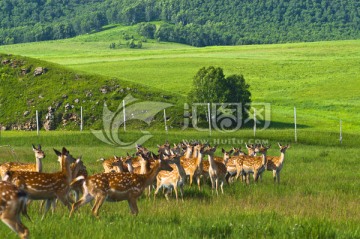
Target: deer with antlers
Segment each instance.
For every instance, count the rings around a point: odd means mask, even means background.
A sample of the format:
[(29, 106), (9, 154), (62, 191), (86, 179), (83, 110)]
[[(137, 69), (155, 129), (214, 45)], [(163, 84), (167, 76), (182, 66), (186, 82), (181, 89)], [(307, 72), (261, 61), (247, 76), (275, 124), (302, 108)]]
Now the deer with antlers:
[(0, 219), (12, 230), (22, 239), (27, 239), (29, 236), (29, 231), (27, 227), (21, 222), (20, 214), (22, 214), (30, 220), (29, 216), (28, 216), (26, 208), (27, 204), (27, 196), (26, 192), (25, 192), (14, 185), (8, 182), (4, 181), (0, 181)]
[(279, 143), (278, 144), (278, 145), (280, 149), (280, 156), (267, 156), (267, 170), (273, 172), (273, 174), (274, 184), (277, 180), (277, 183), (280, 183), (280, 172), (283, 166), (284, 161), (285, 157), (285, 153), (288, 148), (290, 148), (290, 146), (289, 144), (285, 146), (284, 146)]
[(44, 212), (43, 219), (48, 210), (50, 205), (49, 203), (57, 198), (66, 206), (70, 209), (71, 207), (69, 200), (68, 194), (70, 189), (70, 183), (72, 179), (72, 173), (70, 167), (70, 163), (66, 156), (67, 151), (65, 147), (62, 150), (62, 168), (60, 172), (52, 173), (27, 172), (23, 171), (8, 171), (5, 177), (7, 181), (11, 182), (18, 187), (23, 189), (28, 195), (29, 199), (34, 200), (47, 200), (47, 205)]
[(3, 179), (7, 171), (21, 171), (38, 172), (42, 172), (43, 167), (42, 164), (42, 159), (45, 158), (45, 154), (42, 150), (40, 145), (39, 144), (37, 148), (33, 145), (32, 144), (33, 151), (35, 154), (36, 163), (34, 164), (23, 163), (15, 162), (9, 162), (5, 163), (0, 166), (0, 175)]
[(81, 176), (75, 179), (73, 182), (79, 181), (83, 181), (84, 193), (81, 199), (72, 205), (72, 209), (70, 213), (70, 217), (78, 208), (95, 199), (95, 202), (92, 211), (93, 215), (97, 217), (101, 206), (105, 201), (115, 202), (127, 200), (132, 214), (138, 215), (137, 199), (142, 195), (145, 188), (152, 184), (161, 170), (166, 170), (171, 171), (174, 169), (169, 165), (169, 161), (165, 160), (161, 154), (160, 159), (155, 162), (149, 173), (145, 174), (117, 173), (102, 173), (93, 175), (85, 179)]

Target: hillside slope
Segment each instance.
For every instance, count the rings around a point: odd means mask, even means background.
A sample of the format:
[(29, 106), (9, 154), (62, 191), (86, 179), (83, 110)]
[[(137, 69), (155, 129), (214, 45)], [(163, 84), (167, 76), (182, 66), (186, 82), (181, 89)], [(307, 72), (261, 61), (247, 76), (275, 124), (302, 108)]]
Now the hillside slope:
[[(130, 98), (133, 97), (142, 101), (154, 101), (165, 102), (176, 106), (169, 108), (169, 114), (174, 115), (169, 121), (175, 125), (181, 120), (175, 117), (180, 113), (173, 113), (178, 109), (176, 105), (180, 100), (180, 96), (165, 94), (156, 89), (129, 82), (113, 77), (105, 77), (98, 75), (81, 74), (59, 65), (52, 63), (25, 57), (5, 54), (0, 54), (0, 126), (4, 129), (13, 129), (36, 130), (36, 111), (38, 111), (40, 128), (52, 129), (79, 129), (80, 125), (81, 106), (83, 109), (84, 129), (99, 129), (103, 127), (103, 108), (105, 103), (110, 110), (118, 114), (118, 107), (122, 105), (122, 100), (126, 97)], [(154, 120), (162, 122), (162, 114)], [(142, 126), (143, 122), (133, 122), (133, 124)], [(156, 123), (146, 121), (155, 127)]]

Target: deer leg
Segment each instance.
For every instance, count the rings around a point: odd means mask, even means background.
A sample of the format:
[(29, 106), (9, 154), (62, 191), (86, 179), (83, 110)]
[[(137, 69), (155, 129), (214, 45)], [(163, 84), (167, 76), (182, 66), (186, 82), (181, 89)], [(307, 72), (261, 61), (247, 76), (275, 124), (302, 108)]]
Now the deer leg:
[(221, 191), (223, 195), (224, 193), (223, 188), (224, 180), (221, 180), (220, 185)]
[(279, 185), (280, 183), (280, 172), (277, 172), (277, 181)]
[(273, 176), (274, 184), (276, 182), (276, 178), (277, 174), (276, 170), (273, 170)]
[(195, 174), (190, 173), (189, 177), (190, 183), (190, 188), (192, 186), (193, 176)]
[(103, 204), (106, 198), (106, 195), (102, 194), (98, 194), (95, 199), (95, 201), (94, 205), (92, 209), (92, 212), (95, 217), (98, 217), (98, 212), (100, 208)]
[(157, 183), (156, 191), (155, 189), (154, 196), (154, 200), (155, 200), (159, 190), (160, 190), (161, 183), (159, 180)]
[(182, 201), (184, 201), (183, 198), (183, 185), (180, 185), (180, 192)]
[(20, 238), (25, 239), (27, 239), (29, 235), (29, 231), (26, 226), (23, 225), (20, 219), (20, 211), (17, 211), (16, 214), (11, 215), (7, 215), (11, 212), (6, 212), (2, 214), (1, 219), (11, 230), (18, 234)]
[(42, 220), (44, 219), (46, 214), (50, 208), (51, 205), (53, 200), (52, 199), (48, 199), (45, 201), (42, 201), (42, 206), (44, 202), (45, 202), (45, 205), (43, 214), (41, 220)]
[(218, 187), (219, 181), (217, 177), (215, 180), (215, 183), (216, 193), (218, 197)]
[(196, 180), (197, 178), (197, 183), (199, 191), (201, 191), (201, 180), (200, 175), (197, 175)]
[(74, 212), (80, 207), (88, 203), (94, 199), (94, 197), (90, 194), (84, 194), (81, 199), (72, 205), (72, 209), (69, 216), (70, 218)]
[(137, 199), (135, 198), (130, 197), (128, 200), (128, 203), (132, 214), (136, 215), (138, 214)]

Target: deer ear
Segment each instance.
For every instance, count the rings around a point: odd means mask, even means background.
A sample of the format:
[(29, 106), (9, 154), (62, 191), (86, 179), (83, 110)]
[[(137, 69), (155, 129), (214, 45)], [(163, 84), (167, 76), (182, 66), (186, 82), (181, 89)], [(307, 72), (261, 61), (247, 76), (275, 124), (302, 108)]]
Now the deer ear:
[(42, 145), (38, 144), (38, 150), (41, 150), (41, 146)]
[(229, 154), (232, 154), (234, 152), (232, 148), (229, 152)]
[(53, 149), (55, 153), (57, 156), (61, 156), (61, 152), (55, 149)]
[(278, 145), (281, 149), (282, 146), (278, 141)]
[(222, 149), (222, 153), (225, 153), (225, 151), (223, 147)]
[(65, 155), (69, 154), (69, 152), (64, 146), (62, 149), (62, 154)]
[(36, 150), (36, 148), (33, 143), (32, 146), (33, 150)]

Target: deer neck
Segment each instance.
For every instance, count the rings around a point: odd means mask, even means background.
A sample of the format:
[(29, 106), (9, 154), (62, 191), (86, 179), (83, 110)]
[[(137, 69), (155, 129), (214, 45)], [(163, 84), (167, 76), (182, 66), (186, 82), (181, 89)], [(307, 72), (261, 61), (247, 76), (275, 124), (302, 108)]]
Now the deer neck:
[(203, 155), (201, 152), (198, 152), (196, 160), (196, 164), (198, 167), (202, 165)]
[(42, 167), (43, 169), (42, 164), (42, 160), (38, 157), (36, 157), (36, 171), (38, 172), (42, 172)]
[(145, 175), (146, 177), (144, 184), (144, 187), (146, 187), (152, 184), (153, 182), (156, 178), (159, 172), (161, 171), (160, 162), (156, 162), (155, 164), (148, 174)]
[(208, 158), (210, 166), (211, 167), (214, 169), (216, 168), (215, 159), (214, 158), (214, 154), (208, 154)]
[(185, 158), (190, 158), (192, 154), (192, 150), (191, 147), (187, 147), (186, 153), (185, 154)]
[(132, 163), (130, 162), (131, 163), (127, 163), (128, 171), (131, 173), (135, 172), (134, 171), (134, 169)]
[(281, 152), (279, 163), (282, 164), (283, 164), (285, 157), (285, 153), (283, 152)]
[(176, 162), (175, 164), (177, 168), (178, 172), (181, 177), (184, 177), (182, 176), (186, 177), (186, 173), (183, 167), (182, 167), (180, 162)]
[(266, 166), (267, 164), (266, 152), (264, 153), (262, 153), (262, 166)]
[(67, 159), (66, 157), (62, 157), (62, 163), (61, 165), (62, 169), (61, 171), (63, 175), (67, 178), (68, 183), (70, 183), (72, 179), (72, 176), (70, 164)]

